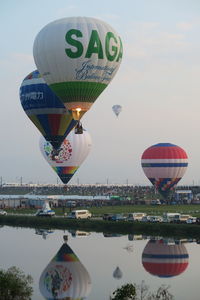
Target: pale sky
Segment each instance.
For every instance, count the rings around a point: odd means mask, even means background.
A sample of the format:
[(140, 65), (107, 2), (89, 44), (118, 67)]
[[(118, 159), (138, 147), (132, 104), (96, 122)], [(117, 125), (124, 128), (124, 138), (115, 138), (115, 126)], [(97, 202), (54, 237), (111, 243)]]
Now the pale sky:
[[(98, 98), (91, 109), (82, 119), (83, 125), (91, 135), (93, 144), (91, 152), (69, 183), (106, 183), (111, 183), (150, 184), (143, 172), (141, 166), (141, 156), (144, 150), (154, 144), (162, 142), (173, 143), (181, 147), (187, 152), (189, 159), (188, 170), (179, 184), (200, 184), (200, 137), (199, 133), (200, 125), (200, 38), (200, 0), (128, 0), (120, 1), (112, 0), (108, 1), (80, 0), (36, 0), (32, 1), (22, 0), (1, 0), (0, 5), (0, 34), (1, 40), (0, 63), (1, 101), (0, 134), (1, 144), (0, 167), (0, 174), (6, 182), (19, 182), (21, 175), (24, 182), (56, 183), (57, 176), (41, 155), (39, 148), (40, 133), (27, 117), (21, 106), (19, 96), (19, 89), (22, 81), (26, 75), (36, 69), (32, 53), (33, 43), (37, 34), (44, 26), (50, 22), (63, 17), (80, 16), (95, 17), (108, 23), (118, 32), (122, 39), (124, 50), (122, 62), (117, 74), (105, 91)], [(111, 110), (114, 104), (122, 104), (123, 110), (118, 119)]]

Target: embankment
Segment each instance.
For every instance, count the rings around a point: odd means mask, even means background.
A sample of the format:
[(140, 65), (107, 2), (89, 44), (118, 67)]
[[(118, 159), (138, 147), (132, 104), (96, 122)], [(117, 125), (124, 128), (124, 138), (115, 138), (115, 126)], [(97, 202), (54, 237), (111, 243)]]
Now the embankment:
[(200, 238), (200, 225), (182, 224), (153, 223), (131, 222), (115, 222), (99, 220), (73, 220), (62, 217), (53, 217), (51, 218), (45, 217), (27, 216), (11, 215), (5, 216), (0, 216), (0, 225), (3, 226), (4, 225), (21, 227), (38, 228), (65, 229), (77, 229), (81, 230), (90, 231), (110, 233), (131, 234), (144, 234), (154, 236), (159, 236), (196, 238)]

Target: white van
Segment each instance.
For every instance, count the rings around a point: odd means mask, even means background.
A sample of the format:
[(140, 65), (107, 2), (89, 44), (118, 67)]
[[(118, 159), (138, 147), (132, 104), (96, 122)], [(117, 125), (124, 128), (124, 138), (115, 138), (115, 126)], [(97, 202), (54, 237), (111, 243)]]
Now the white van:
[(136, 213), (129, 213), (127, 219), (129, 221), (141, 221), (143, 217), (144, 217), (148, 214), (144, 213), (141, 213), (140, 212)]
[(163, 222), (168, 223), (177, 223), (181, 220), (180, 219), (181, 214), (179, 213), (163, 213)]
[(73, 210), (67, 217), (67, 218), (78, 219), (87, 219), (91, 218), (92, 214), (87, 210)]

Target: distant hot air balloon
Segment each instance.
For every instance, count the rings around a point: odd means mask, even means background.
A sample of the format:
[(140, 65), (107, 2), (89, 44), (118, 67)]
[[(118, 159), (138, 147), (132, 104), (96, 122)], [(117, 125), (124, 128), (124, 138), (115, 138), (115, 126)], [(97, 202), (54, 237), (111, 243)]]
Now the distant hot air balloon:
[(73, 115), (74, 119), (79, 120), (85, 112), (87, 112), (98, 97), (108, 85), (115, 75), (120, 65), (122, 56), (122, 43), (118, 34), (111, 26), (100, 20), (94, 18), (84, 17), (71, 17), (57, 20), (46, 25), (37, 35), (34, 42), (33, 53), (35, 62), (38, 69), (45, 81), (55, 93), (63, 102), (66, 107)]
[(120, 105), (114, 105), (112, 108), (113, 111), (117, 117), (118, 117), (120, 113), (122, 110), (122, 106)]
[(52, 157), (52, 145), (48, 142), (41, 136), (40, 141), (40, 148), (41, 152), (44, 157), (60, 178), (65, 185), (72, 177), (88, 155), (90, 151), (92, 143), (91, 138), (89, 134), (85, 129), (82, 134), (78, 135), (74, 133), (73, 129), (65, 139), (61, 146), (61, 150), (57, 157)]
[(121, 279), (123, 275), (123, 274), (119, 267), (117, 266), (113, 273), (113, 277), (117, 279)]
[(188, 164), (188, 158), (186, 152), (180, 147), (176, 145), (168, 143), (160, 143), (150, 147), (143, 152), (141, 160), (142, 167), (144, 172), (147, 177), (156, 188), (161, 195), (165, 198), (167, 198), (171, 190), (173, 189), (183, 176), (186, 171)]
[(36, 70), (26, 76), (21, 85), (20, 90), (20, 96), (21, 104), (25, 112), (30, 119), (39, 130), (46, 140), (50, 142), (54, 149), (58, 149), (62, 143), (65, 138), (74, 127), (78, 123), (75, 121), (59, 99), (52, 91), (45, 82), (37, 70)]
[(185, 271), (188, 266), (189, 262), (189, 255), (183, 243), (175, 244), (167, 244), (161, 239), (159, 240), (149, 240), (143, 251), (142, 256), (142, 264), (146, 271), (153, 275), (160, 277), (171, 277), (179, 275)]
[(64, 243), (59, 250), (55, 256), (50, 262), (47, 266), (42, 273), (40, 277), (39, 284), (40, 291), (43, 296), (44, 297), (49, 300), (62, 299), (77, 300), (84, 297), (88, 296), (91, 290), (91, 279), (89, 273), (72, 250), (67, 243)]

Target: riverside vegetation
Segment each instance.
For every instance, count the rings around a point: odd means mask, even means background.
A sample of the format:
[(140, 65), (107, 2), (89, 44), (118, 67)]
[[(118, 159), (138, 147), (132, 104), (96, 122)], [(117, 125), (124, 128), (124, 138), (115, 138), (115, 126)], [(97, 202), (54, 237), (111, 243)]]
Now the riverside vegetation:
[[(106, 213), (112, 214), (121, 213), (126, 214), (136, 212), (143, 212), (147, 214), (148, 215), (162, 215), (166, 212), (186, 214), (190, 214), (195, 217), (200, 217), (200, 205), (115, 205), (111, 206), (108, 205), (104, 206), (90, 206), (84, 207), (82, 206), (73, 208), (74, 209), (89, 209), (93, 216), (101, 216)], [(28, 209), (22, 208), (18, 208), (20, 209), (6, 209), (8, 213), (17, 214), (35, 214), (37, 210), (38, 209), (32, 208)], [(65, 213), (69, 213), (72, 208), (63, 207), (53, 207), (52, 209), (55, 211), (56, 215), (61, 216)]]
[[(86, 220), (71, 220), (63, 216), (63, 212), (68, 213), (70, 209), (64, 208), (55, 208), (56, 215), (61, 217), (54, 217), (50, 218), (44, 217), (39, 217), (33, 216), (37, 209), (24, 210), (26, 209), (7, 210), (8, 214), (7, 216), (0, 216), (0, 224), (3, 225), (38, 228), (65, 229), (75, 229), (100, 232), (128, 234), (140, 234), (164, 236), (185, 237), (189, 237), (200, 238), (200, 226), (193, 224), (179, 224), (157, 223), (134, 222), (120, 221), (116, 222), (112, 221), (104, 221), (98, 217), (105, 213), (116, 213), (143, 212), (154, 215), (161, 215), (165, 212), (177, 212), (190, 214), (199, 217), (200, 213), (199, 206), (195, 205), (167, 206), (168, 205), (156, 206), (114, 206), (92, 207), (86, 208), (91, 211), (93, 215), (97, 217), (96, 219)], [(85, 207), (81, 207), (82, 210)]]

